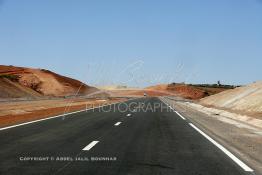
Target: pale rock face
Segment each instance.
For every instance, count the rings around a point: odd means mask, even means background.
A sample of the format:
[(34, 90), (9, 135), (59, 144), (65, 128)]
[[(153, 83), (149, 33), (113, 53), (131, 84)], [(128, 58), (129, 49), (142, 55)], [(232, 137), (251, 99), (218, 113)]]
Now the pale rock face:
[(250, 112), (262, 112), (262, 81), (258, 81), (249, 85), (222, 92), (202, 99), (200, 102), (201, 104), (208, 105), (217, 106), (215, 107), (229, 108), (233, 110), (238, 110)]

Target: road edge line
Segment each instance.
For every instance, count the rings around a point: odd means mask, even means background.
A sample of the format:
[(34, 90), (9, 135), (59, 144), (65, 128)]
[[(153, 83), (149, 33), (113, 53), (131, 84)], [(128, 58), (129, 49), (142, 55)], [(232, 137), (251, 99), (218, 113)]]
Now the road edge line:
[(178, 116), (184, 120), (186, 120), (186, 118), (182, 116), (179, 112), (175, 111), (175, 112)]
[[(88, 111), (95, 109), (101, 108), (107, 106), (118, 104), (122, 103), (123, 102), (119, 102), (110, 104), (106, 105), (103, 105), (101, 106), (88, 109), (85, 109), (77, 111), (67, 113), (54, 116), (48, 117), (49, 118), (44, 118), (36, 120), (31, 121), (18, 124), (4, 127), (0, 128), (0, 132), (1, 131), (17, 127), (25, 125), (39, 122), (47, 120), (61, 117), (77, 113), (81, 112)], [(127, 101), (129, 101), (128, 99)]]
[(181, 118), (184, 120), (186, 120), (186, 118), (181, 115), (181, 114), (171, 107), (171, 105), (170, 105), (162, 100), (162, 99), (159, 98), (160, 100), (161, 101), (171, 109)]
[(248, 172), (253, 172), (254, 170), (252, 169), (242, 161), (239, 159), (223, 146), (210, 137), (194, 125), (195, 124), (189, 123), (189, 125), (197, 131), (203, 136), (217, 147), (222, 151), (229, 157), (244, 170)]

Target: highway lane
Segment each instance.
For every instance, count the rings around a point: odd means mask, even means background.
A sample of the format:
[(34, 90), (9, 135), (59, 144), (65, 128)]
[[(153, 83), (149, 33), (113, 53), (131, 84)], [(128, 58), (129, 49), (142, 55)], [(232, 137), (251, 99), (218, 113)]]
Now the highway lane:
[[(144, 98), (128, 101), (127, 104), (132, 104), (131, 111), (120, 111), (125, 109), (126, 105), (116, 105), (117, 111), (111, 111), (109, 107), (105, 107), (106, 112), (102, 112), (97, 109), (94, 111), (82, 112), (70, 115), (64, 118), (57, 118), (0, 131), (1, 148), (0, 151), (0, 174), (104, 174), (165, 174), (232, 174), (252, 174), (252, 172), (246, 172), (213, 144), (189, 125), (190, 121), (184, 120), (176, 113), (171, 110), (162, 102), (156, 98)], [(35, 157), (50, 158), (65, 157), (69, 160), (63, 161), (59, 160), (37, 161), (31, 161), (19, 160), (25, 157)], [(145, 107), (156, 105), (154, 104), (162, 104), (163, 109), (158, 108), (153, 111), (149, 107), (145, 113)], [(133, 102), (144, 104), (144, 106), (136, 106)], [(75, 160), (77, 156), (79, 160)]]

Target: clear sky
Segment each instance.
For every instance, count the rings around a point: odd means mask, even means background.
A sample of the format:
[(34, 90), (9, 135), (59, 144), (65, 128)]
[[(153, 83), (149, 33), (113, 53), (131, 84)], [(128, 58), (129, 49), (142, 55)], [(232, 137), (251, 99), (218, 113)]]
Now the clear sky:
[(145, 86), (153, 84), (184, 81), (188, 83), (215, 83), (219, 79), (222, 83), (233, 84), (245, 84), (262, 79), (262, 0), (147, 0), (121, 0), (117, 1), (111, 0), (89, 0), (45, 0), (41, 1), (31, 0), (0, 0), (0, 64), (50, 69), (55, 72), (81, 80), (92, 85), (125, 84), (131, 86)]

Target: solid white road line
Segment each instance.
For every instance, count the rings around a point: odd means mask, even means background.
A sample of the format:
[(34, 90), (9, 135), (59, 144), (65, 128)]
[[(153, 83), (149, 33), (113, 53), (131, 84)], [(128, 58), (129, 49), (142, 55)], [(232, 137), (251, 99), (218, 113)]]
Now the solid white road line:
[(85, 111), (87, 110), (79, 110), (81, 111), (77, 111), (69, 113), (59, 115), (51, 117), (41, 119), (32, 121), (19, 124), (6, 127), (0, 128), (0, 132), (2, 130), (4, 130), (20, 126), (29, 124), (38, 122), (51, 119), (60, 117), (76, 113)]
[(176, 111), (175, 112), (176, 114), (184, 120), (186, 120), (181, 114)]
[(1, 128), (0, 127), (0, 131), (16, 127), (25, 125), (29, 124), (43, 121), (55, 118), (66, 116), (68, 115), (77, 113), (91, 110), (96, 109), (107, 106), (114, 105), (119, 103), (123, 103), (121, 102), (116, 102), (118, 103), (114, 103), (107, 105), (103, 105), (101, 106), (88, 109), (81, 110), (73, 112), (63, 114), (55, 116), (50, 117), (37, 120), (32, 121), (19, 124), (5, 127)]
[(189, 123), (191, 127), (192, 127), (207, 139), (221, 150), (228, 156), (243, 169), (246, 171), (251, 172), (253, 172), (253, 169), (252, 169), (245, 164), (245, 163), (240, 160), (224, 147), (218, 143), (206, 134), (203, 132), (201, 130), (191, 123)]
[[(184, 117), (179, 113), (172, 108), (171, 105), (168, 104), (164, 102), (167, 106), (175, 112), (178, 116), (184, 120), (186, 120), (185, 117)], [(163, 102), (163, 101), (162, 100), (162, 102)]]
[(130, 113), (126, 115), (128, 116), (128, 117), (132, 115)]
[(176, 111), (170, 106), (172, 105), (168, 106), (174, 113)]
[(82, 150), (87, 151), (88, 151), (98, 143), (100, 141), (92, 141), (92, 142), (82, 149)]
[(122, 122), (118, 122), (113, 125), (117, 126), (121, 124), (121, 123)]

